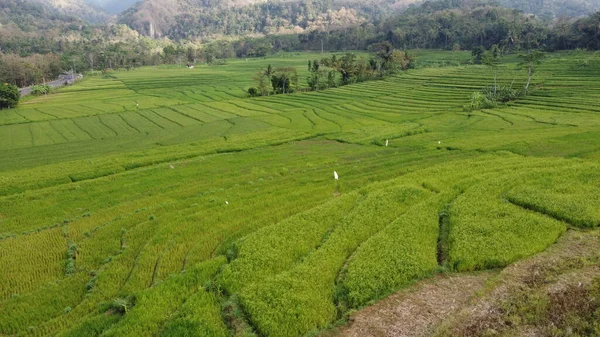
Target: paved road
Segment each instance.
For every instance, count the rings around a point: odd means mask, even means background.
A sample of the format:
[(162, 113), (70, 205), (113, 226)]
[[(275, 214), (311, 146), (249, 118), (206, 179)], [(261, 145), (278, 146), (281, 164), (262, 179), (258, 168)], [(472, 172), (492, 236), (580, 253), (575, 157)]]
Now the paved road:
[[(75, 80), (83, 78), (81, 74), (77, 74), (74, 80), (72, 75), (66, 75), (62, 74), (64, 75), (60, 75), (58, 79), (50, 82), (45, 83), (52, 87), (57, 88), (64, 86), (66, 82), (66, 84), (71, 84), (75, 82)], [(21, 96), (25, 96), (30, 94), (31, 92), (31, 87), (26, 87), (20, 89)]]

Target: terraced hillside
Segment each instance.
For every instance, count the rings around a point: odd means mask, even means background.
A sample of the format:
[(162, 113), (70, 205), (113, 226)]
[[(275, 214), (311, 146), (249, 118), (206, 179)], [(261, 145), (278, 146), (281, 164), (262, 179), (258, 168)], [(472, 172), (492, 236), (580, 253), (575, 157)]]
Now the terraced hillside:
[[(0, 336), (209, 336), (303, 336), (323, 330), (351, 309), (363, 307), (439, 270), (468, 271), (501, 267), (544, 250), (567, 230), (584, 230), (600, 226), (600, 59), (595, 54), (552, 54), (535, 76), (535, 93), (504, 108), (467, 113), (462, 110), (472, 92), (491, 83), (493, 76), (488, 67), (468, 66), (411, 70), (396, 77), (318, 92), (251, 98), (244, 97), (256, 70), (267, 65), (298, 67), (303, 78), (307, 60), (319, 56), (307, 54), (257, 60), (236, 60), (220, 67), (178, 68), (147, 68), (88, 79), (59, 93), (26, 101), (17, 109), (0, 112), (0, 305)], [(521, 86), (525, 75), (508, 56), (499, 81)], [(466, 56), (462, 54), (433, 53), (422, 57), (440, 60)], [(339, 183), (333, 180), (334, 169), (340, 176)]]

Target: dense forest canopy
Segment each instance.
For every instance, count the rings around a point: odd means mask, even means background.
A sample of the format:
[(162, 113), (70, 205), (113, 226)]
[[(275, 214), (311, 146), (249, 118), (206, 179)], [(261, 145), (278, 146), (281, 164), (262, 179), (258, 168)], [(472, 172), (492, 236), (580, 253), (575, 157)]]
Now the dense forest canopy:
[(551, 18), (564, 16), (579, 17), (588, 15), (600, 9), (600, 0), (570, 0), (566, 1), (546, 0), (529, 0), (525, 1), (521, 0), (498, 0), (498, 4), (504, 7), (518, 9), (528, 13)]
[(356, 25), (366, 22), (377, 23), (392, 12), (397, 11), (417, 1), (415, 0), (376, 0), (372, 1), (342, 0), (268, 1), (253, 1), (187, 0), (183, 1), (169, 0), (148, 0), (139, 3), (122, 14), (119, 19), (120, 23), (126, 24), (144, 35), (155, 37), (167, 36), (173, 39), (206, 38), (225, 36), (239, 36), (251, 34), (267, 35), (272, 34), (299, 33), (312, 30), (321, 30)]
[[(175, 40), (216, 38), (224, 36), (235, 36), (307, 33), (314, 30), (327, 30), (367, 23), (377, 25), (382, 21), (396, 15), (407, 6), (422, 4), (421, 0), (376, 0), (368, 1), (346, 0), (304, 0), (300, 1), (280, 0), (259, 1), (253, 0), (147, 0), (138, 3), (120, 15), (119, 22), (127, 25), (144, 35), (154, 37), (168, 37)], [(549, 0), (520, 1), (515, 0), (487, 1), (491, 5), (520, 10), (525, 14), (532, 14), (548, 20), (560, 17), (580, 17), (588, 15), (600, 9), (600, 0), (569, 0), (565, 1)], [(471, 6), (478, 1), (442, 1), (442, 5), (433, 7), (449, 7)]]

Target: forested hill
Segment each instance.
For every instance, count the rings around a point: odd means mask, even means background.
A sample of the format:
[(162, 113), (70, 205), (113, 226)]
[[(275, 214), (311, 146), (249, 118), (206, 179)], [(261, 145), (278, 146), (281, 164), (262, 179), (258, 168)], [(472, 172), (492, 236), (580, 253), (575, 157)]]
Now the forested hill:
[(72, 16), (63, 14), (56, 10), (39, 2), (35, 2), (26, 0), (2, 0), (0, 7), (0, 37), (4, 38), (13, 37), (23, 37), (42, 36), (50, 38), (59, 31), (66, 26), (82, 24), (84, 23)]
[(94, 6), (102, 9), (108, 13), (114, 14), (118, 14), (132, 6), (136, 4), (139, 0), (84, 0), (85, 2)]
[(498, 0), (498, 4), (504, 7), (518, 9), (525, 12), (545, 17), (559, 17), (564, 16), (577, 17), (587, 15), (600, 9), (600, 0), (565, 0), (561, 1), (557, 0)]
[(334, 28), (354, 26), (365, 24), (376, 24), (391, 13), (397, 12), (418, 0), (373, 0), (369, 1), (357, 0), (290, 0), (284, 1), (234, 0), (145, 0), (123, 13), (118, 22), (126, 24), (146, 36), (159, 37), (165, 36), (173, 39), (194, 38), (212, 38), (224, 36), (239, 36), (277, 34), (295, 34), (315, 30), (328, 30)]
[(19, 26), (19, 30), (29, 31), (33, 31), (50, 28), (57, 28), (64, 22), (69, 22), (77, 19), (94, 24), (101, 24), (109, 22), (115, 18), (113, 16), (94, 6), (87, 3), (83, 0), (2, 0), (0, 3), (0, 22), (2, 26), (13, 23)]
[[(373, 0), (369, 1), (355, 0), (224, 0), (146, 0), (138, 3), (121, 14), (118, 21), (136, 30), (143, 35), (153, 37), (168, 37), (174, 39), (196, 39), (217, 38), (225, 36), (243, 36), (281, 34), (295, 34), (318, 30), (323, 31), (361, 25), (378, 25), (382, 20), (398, 14), (407, 6), (424, 2), (419, 0)], [(565, 16), (576, 17), (588, 15), (600, 8), (600, 0), (535, 0), (531, 1), (513, 0), (481, 1), (442, 0), (441, 3), (450, 3), (450, 7), (471, 6), (482, 3), (487, 3), (521, 11), (548, 19)]]

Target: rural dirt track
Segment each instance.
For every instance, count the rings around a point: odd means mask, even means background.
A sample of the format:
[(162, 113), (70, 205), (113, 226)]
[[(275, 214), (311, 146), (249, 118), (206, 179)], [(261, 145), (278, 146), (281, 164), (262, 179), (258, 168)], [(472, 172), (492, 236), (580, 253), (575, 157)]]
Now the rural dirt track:
[(351, 316), (348, 325), (335, 333), (334, 336), (343, 337), (402, 337), (425, 336), (430, 335), (436, 326), (468, 304), (473, 295), (483, 288), (487, 279), (494, 274), (490, 273), (479, 273), (477, 274), (441, 275), (421, 282), (389, 297), (374, 305), (364, 309)]

